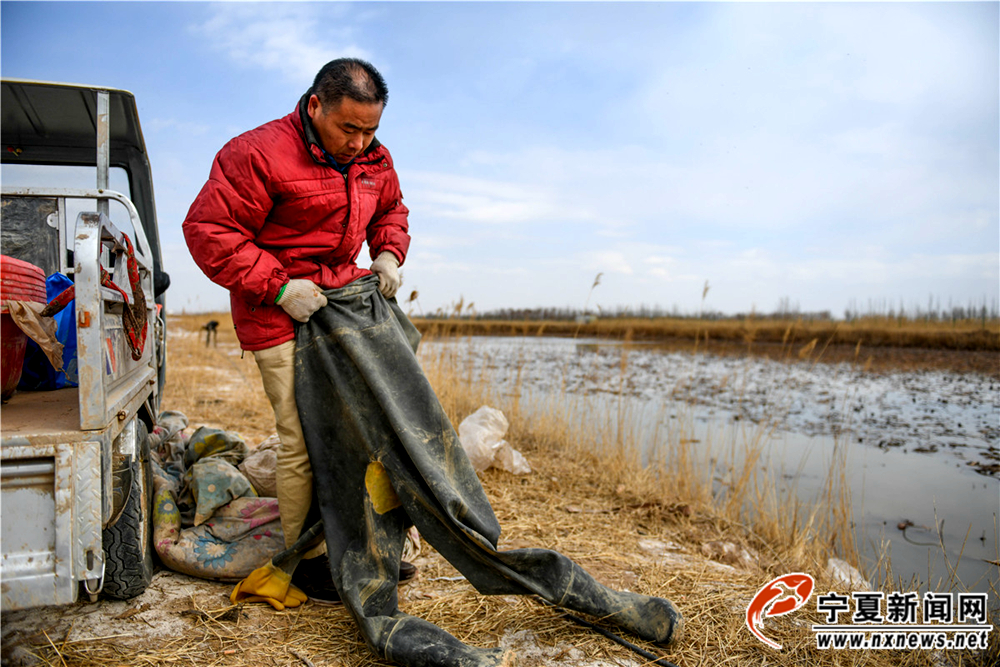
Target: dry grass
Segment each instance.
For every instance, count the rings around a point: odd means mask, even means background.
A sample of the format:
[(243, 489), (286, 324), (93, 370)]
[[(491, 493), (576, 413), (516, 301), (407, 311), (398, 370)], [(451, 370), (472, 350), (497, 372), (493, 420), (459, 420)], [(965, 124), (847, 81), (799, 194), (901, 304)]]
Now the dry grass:
[[(780, 574), (801, 570), (817, 575), (817, 590), (843, 590), (823, 575), (827, 556), (835, 552), (851, 558), (849, 503), (834, 472), (827, 497), (815, 506), (787, 512), (788, 498), (780, 498), (756, 473), (755, 454), (768, 434), (758, 431), (745, 432), (732, 442), (734, 455), (720, 463), (701, 460), (683, 429), (670, 434), (652, 466), (641, 466), (629, 428), (593, 429), (563, 412), (560, 402), (528, 411), (516, 396), (503, 399), (492, 394), (489, 381), (444, 355), (423, 363), (450, 418), (456, 423), (485, 402), (504, 409), (512, 425), (507, 438), (532, 462), (533, 474), (519, 477), (490, 469), (481, 478), (504, 530), (500, 548), (535, 546), (556, 549), (574, 559), (607, 585), (671, 598), (686, 615), (686, 637), (667, 651), (636, 641), (679, 665), (932, 665), (926, 652), (817, 651), (808, 625), (821, 621), (813, 607), (767, 622), (767, 633), (785, 646), (777, 653), (753, 638), (743, 625), (746, 606), (761, 584)], [(279, 614), (259, 605), (232, 611), (226, 600), (229, 587), (208, 585), (205, 594), (176, 601), (179, 614), (197, 611), (183, 636), (152, 642), (118, 638), (65, 642), (73, 626), (39, 640), (33, 650), (48, 665), (110, 666), (117, 665), (341, 665), (359, 667), (383, 664), (366, 648), (345, 609), (311, 604)], [(643, 665), (638, 656), (586, 629), (580, 628), (531, 598), (479, 596), (448, 563), (426, 546), (417, 579), (400, 589), (400, 609), (435, 623), (471, 645), (492, 647), (515, 631), (531, 631), (541, 652), (525, 652), (521, 665), (576, 665), (580, 661)], [(163, 407), (187, 413), (192, 426), (210, 424), (241, 432), (252, 443), (273, 432), (273, 420), (252, 359), (239, 359), (229, 321), (222, 315), (218, 348), (206, 348), (197, 328), (208, 316), (170, 317), (170, 374)], [(732, 542), (750, 556), (747, 562), (724, 563), (704, 555), (713, 542)], [(723, 492), (712, 485), (713, 466), (727, 466), (732, 482)], [(628, 424), (628, 414), (620, 414), (617, 423)]]
[(541, 328), (549, 335), (575, 335), (619, 338), (628, 330), (636, 340), (653, 340), (671, 338), (714, 340), (745, 343), (762, 342), (791, 344), (798, 347), (816, 339), (825, 344), (855, 345), (859, 342), (866, 347), (912, 347), (969, 350), (1000, 350), (1000, 321), (988, 321), (985, 325), (976, 319), (952, 322), (899, 320), (887, 318), (864, 318), (851, 322), (831, 320), (775, 319), (749, 316), (742, 319), (709, 320), (690, 318), (603, 318), (584, 323), (565, 321), (514, 321), (455, 318), (442, 320), (415, 318), (415, 323), (422, 327), (450, 327), (454, 332), (462, 334), (515, 335), (533, 335)]
[[(192, 424), (206, 425), (240, 433), (250, 445), (256, 444), (274, 432), (274, 419), (272, 409), (262, 389), (260, 375), (251, 353), (242, 353), (237, 341), (230, 313), (223, 314), (170, 316), (168, 324), (168, 368), (167, 383), (161, 404), (162, 408), (182, 412), (190, 418)], [(219, 322), (215, 344), (206, 346), (206, 333), (201, 327), (211, 318)]]
[(689, 318), (608, 318), (586, 323), (563, 321), (496, 321), (459, 318), (443, 319), (413, 319), (421, 332), (433, 336), (490, 335), (545, 335), (606, 338), (651, 343), (673, 350), (727, 354), (751, 354), (775, 359), (792, 360), (806, 359), (828, 363), (856, 363), (871, 371), (909, 369), (937, 369), (964, 372), (973, 371), (1000, 377), (1000, 321), (987, 321), (985, 328), (979, 321), (943, 322), (920, 322), (881, 318), (866, 318), (854, 322), (789, 320), (749, 317), (739, 320), (701, 320)]

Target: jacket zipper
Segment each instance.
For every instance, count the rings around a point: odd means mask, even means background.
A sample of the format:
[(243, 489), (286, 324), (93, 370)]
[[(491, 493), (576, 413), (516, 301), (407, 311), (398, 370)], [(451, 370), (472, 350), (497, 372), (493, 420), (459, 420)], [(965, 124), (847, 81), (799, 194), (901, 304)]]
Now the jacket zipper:
[[(347, 193), (347, 221), (344, 226), (345, 235), (350, 228), (352, 205), (352, 199), (354, 192), (354, 187), (352, 187), (352, 182), (349, 176), (350, 168), (348, 168), (347, 173), (342, 174), (345, 180), (345, 186)], [(357, 162), (353, 163), (360, 168), (364, 165), (373, 165), (379, 163), (380, 158), (363, 162)], [(367, 172), (361, 171), (359, 175), (353, 182), (357, 182), (361, 175), (367, 175)], [(383, 165), (386, 163), (382, 160)]]
[[(347, 173), (343, 173), (328, 164), (326, 166), (344, 177), (345, 183), (345, 187), (347, 194), (347, 220), (343, 227), (345, 236), (350, 227), (352, 206), (353, 189), (351, 186), (351, 179), (349, 178), (350, 168), (348, 168)], [(362, 162), (355, 162), (354, 164), (360, 167), (363, 165), (373, 165), (377, 164), (381, 161), (383, 166), (387, 166), (385, 159), (381, 158), (377, 158)]]
[(345, 181), (345, 187), (347, 194), (347, 218), (344, 224), (344, 235), (346, 238), (349, 228), (350, 230), (352, 207), (352, 198), (353, 194), (349, 176), (350, 168), (348, 167), (347, 172), (342, 174)]

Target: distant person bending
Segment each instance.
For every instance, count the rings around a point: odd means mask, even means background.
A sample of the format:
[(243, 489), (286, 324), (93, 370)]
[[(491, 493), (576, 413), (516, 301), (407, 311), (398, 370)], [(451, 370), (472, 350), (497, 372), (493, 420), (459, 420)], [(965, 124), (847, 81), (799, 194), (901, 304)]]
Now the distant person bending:
[[(312, 498), (312, 473), (296, 405), (294, 386), (295, 321), (305, 322), (328, 301), (320, 290), (338, 288), (373, 272), (379, 277), (379, 291), (389, 299), (400, 287), (399, 265), (404, 261), (409, 244), (407, 214), (390, 153), (375, 137), (388, 94), (381, 74), (366, 61), (344, 58), (326, 63), (292, 113), (233, 138), (217, 154), (208, 180), (190, 208), (182, 229), (195, 262), (211, 280), (230, 290), (232, 315), (242, 349), (252, 351), (274, 412), (280, 441), (276, 477), (280, 514), (286, 545), (290, 546), (301, 533)], [(312, 598), (329, 601), (337, 599), (324, 543), (310, 551), (296, 570), (293, 582)], [(373, 260), (370, 271), (357, 267), (356, 260), (366, 240)], [(400, 579), (413, 577), (414, 566), (403, 562)]]
[(211, 320), (204, 325), (203, 325), (202, 329), (206, 331), (206, 348), (213, 342), (217, 345), (217, 331), (219, 323), (215, 320)]

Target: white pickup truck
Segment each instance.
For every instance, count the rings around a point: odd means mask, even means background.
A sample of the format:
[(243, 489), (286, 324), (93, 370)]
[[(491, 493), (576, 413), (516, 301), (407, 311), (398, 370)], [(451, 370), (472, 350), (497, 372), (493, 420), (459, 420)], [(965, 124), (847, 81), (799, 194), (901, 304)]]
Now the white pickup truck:
[[(152, 576), (151, 483), (146, 436), (156, 419), (166, 364), (163, 293), (170, 281), (162, 267), (150, 169), (133, 96), (127, 91), (75, 85), (4, 79), (0, 99), (2, 154), (2, 218), (0, 222), (0, 252), (38, 266), (47, 276), (60, 271), (74, 282), (78, 386), (47, 391), (17, 391), (0, 409), (0, 488), (0, 523), (2, 527), (0, 578), (3, 611), (76, 601), (82, 593), (94, 600), (101, 593), (118, 600), (135, 596), (144, 591)], [(122, 315), (136, 300), (126, 267), (128, 245), (133, 246), (147, 321), (140, 354)], [(122, 292), (109, 288), (103, 274)]]

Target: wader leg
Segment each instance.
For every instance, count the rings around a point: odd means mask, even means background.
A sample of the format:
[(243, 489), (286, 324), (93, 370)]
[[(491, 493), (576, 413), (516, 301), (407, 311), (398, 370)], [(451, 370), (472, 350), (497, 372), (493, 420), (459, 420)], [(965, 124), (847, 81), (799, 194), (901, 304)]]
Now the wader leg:
[[(665, 645), (679, 638), (683, 629), (683, 616), (667, 599), (610, 589), (597, 581), (577, 563), (557, 552), (544, 549), (525, 549), (506, 551), (493, 551), (458, 531), (451, 531), (452, 543), (444, 545), (451, 556), (450, 560), (480, 592), (488, 594), (518, 594), (533, 593), (558, 606), (604, 619), (649, 641)], [(437, 549), (432, 536), (440, 535), (441, 527), (423, 526), (417, 522), (421, 534)]]
[(407, 667), (496, 667), (513, 663), (513, 651), (501, 649), (481, 649), (468, 646), (438, 626), (398, 611), (398, 571), (407, 524), (405, 512), (395, 510), (381, 515), (374, 511), (371, 502), (365, 501), (366, 542), (355, 541), (345, 549), (334, 578), (338, 584), (344, 604), (355, 619), (366, 642), (374, 652), (391, 662)]
[(437, 626), (419, 618), (398, 612), (393, 616), (376, 619), (383, 626), (377, 636), (383, 643), (373, 648), (388, 661), (407, 667), (433, 667), (445, 665), (452, 667), (506, 667), (514, 664), (514, 652), (510, 649), (497, 648), (483, 649), (468, 646)]
[[(412, 522), (431, 545), (459, 570), (483, 594), (536, 594), (556, 605), (604, 619), (653, 642), (666, 643), (676, 638), (682, 626), (681, 616), (667, 600), (607, 589), (565, 556), (545, 549), (497, 550), (500, 527), (480, 483), (448, 419), (413, 354), (416, 338), (408, 333), (406, 317), (377, 293), (377, 278), (367, 276), (341, 289), (325, 291), (329, 303), (296, 329), (296, 400), (314, 474), (315, 488), (325, 527), (332, 574), (342, 599), (372, 650), (391, 661), (409, 667), (431, 666), (490, 667), (511, 661), (511, 652), (470, 648), (440, 628), (398, 611), (397, 581), (405, 528)], [(401, 506), (378, 515), (366, 484), (366, 472), (372, 463), (380, 464)]]
[(678, 638), (683, 631), (683, 619), (679, 611), (666, 599), (611, 589), (602, 585), (577, 564), (570, 561), (572, 578), (561, 599), (548, 601), (570, 610), (584, 613), (604, 619), (649, 641), (665, 645)]
[(556, 605), (604, 619), (649, 641), (665, 645), (679, 638), (683, 629), (683, 618), (679, 611), (666, 599), (610, 589), (597, 581), (579, 565), (564, 555), (551, 550), (534, 548), (499, 551), (488, 541), (474, 538), (469, 531), (462, 530), (426, 497), (422, 498), (408, 485), (399, 484), (399, 494), (423, 538), (459, 570), (478, 591), (484, 594), (535, 594)]

